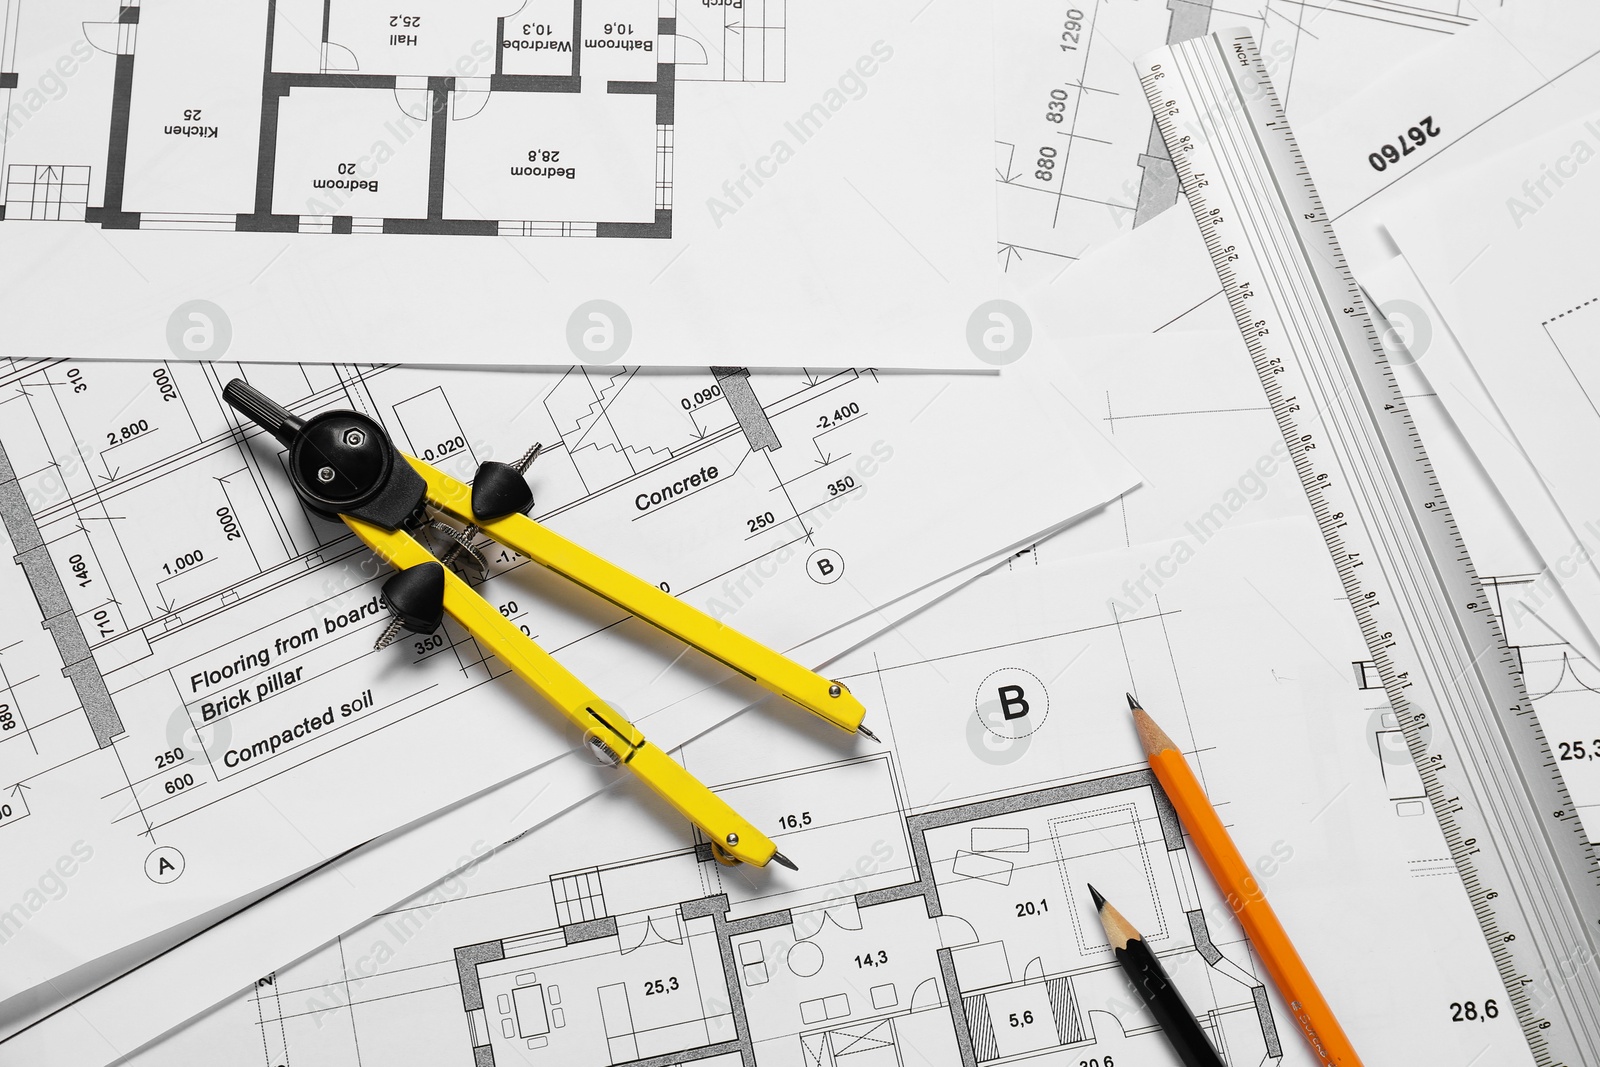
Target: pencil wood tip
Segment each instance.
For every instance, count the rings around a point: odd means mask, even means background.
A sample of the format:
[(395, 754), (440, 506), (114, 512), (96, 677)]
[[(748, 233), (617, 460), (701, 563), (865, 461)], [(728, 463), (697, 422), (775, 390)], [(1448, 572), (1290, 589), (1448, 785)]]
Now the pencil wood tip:
[(1114, 949), (1124, 949), (1131, 941), (1141, 938), (1140, 932), (1117, 909), (1103, 898), (1100, 894), (1090, 887), (1108, 943)]
[(1134, 707), (1132, 714), (1141, 743), (1147, 757), (1169, 749), (1177, 750), (1178, 746), (1171, 739), (1142, 708)]
[(1137, 711), (1143, 709), (1135, 696), (1130, 691), (1125, 694), (1130, 710)]
[(1098, 892), (1092, 884), (1087, 884), (1092, 900), (1095, 905), (1097, 912), (1103, 909), (1106, 904), (1106, 900), (1104, 896)]

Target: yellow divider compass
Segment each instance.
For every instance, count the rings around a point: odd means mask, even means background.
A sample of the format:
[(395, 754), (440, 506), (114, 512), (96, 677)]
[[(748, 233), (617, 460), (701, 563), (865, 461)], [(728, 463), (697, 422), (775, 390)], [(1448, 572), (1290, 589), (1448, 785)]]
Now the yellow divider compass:
[[(840, 682), (828, 680), (562, 537), (525, 515), (534, 501), (524, 473), (537, 454), (537, 445), (515, 465), (490, 460), (480, 465), (471, 486), (458, 481), (430, 465), (398, 451), (379, 422), (354, 411), (336, 409), (303, 420), (238, 378), (226, 385), (223, 399), (290, 450), (289, 472), (297, 495), (313, 512), (343, 521), (372, 551), (398, 571), (383, 586), (382, 598), (395, 617), (378, 646), (386, 645), (403, 629), (420, 635), (434, 632), (447, 612), (527, 684), (567, 716), (609, 760), (633, 772), (707, 836), (719, 862), (763, 866), (772, 860), (795, 870), (771, 840), (659, 748), (443, 564), (464, 556), (481, 571), (487, 571), (471, 540), (480, 533), (572, 581), (846, 731), (877, 738), (861, 723), (866, 710)], [(413, 533), (442, 532), (449, 543), (441, 562)]]

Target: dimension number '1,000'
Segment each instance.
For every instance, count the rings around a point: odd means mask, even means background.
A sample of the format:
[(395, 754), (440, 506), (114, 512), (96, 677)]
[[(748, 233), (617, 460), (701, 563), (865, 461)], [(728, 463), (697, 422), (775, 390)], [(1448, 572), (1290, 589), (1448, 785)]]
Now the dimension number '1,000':
[(163, 564), (164, 571), (169, 575), (176, 574), (189, 569), (203, 562), (205, 558), (203, 550), (197, 549), (186, 553), (167, 563)]

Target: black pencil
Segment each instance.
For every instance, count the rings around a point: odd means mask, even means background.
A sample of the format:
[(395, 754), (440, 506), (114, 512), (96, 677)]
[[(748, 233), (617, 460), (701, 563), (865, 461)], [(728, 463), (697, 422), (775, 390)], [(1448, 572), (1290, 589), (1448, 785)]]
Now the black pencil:
[(1099, 894), (1092, 886), (1088, 886), (1109, 942), (1119, 963), (1153, 1015), (1185, 1067), (1226, 1067), (1155, 955), (1146, 944), (1138, 930)]

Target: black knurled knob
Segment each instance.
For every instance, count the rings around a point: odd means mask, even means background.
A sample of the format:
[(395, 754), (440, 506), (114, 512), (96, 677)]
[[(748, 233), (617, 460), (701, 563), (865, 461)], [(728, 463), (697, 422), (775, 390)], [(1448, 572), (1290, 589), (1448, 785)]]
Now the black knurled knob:
[(224, 387), (223, 398), (230, 406), (268, 432), (286, 447), (292, 447), (293, 443), (305, 426), (305, 422), (278, 403), (241, 379), (235, 378)]
[(381, 594), (383, 601), (397, 620), (410, 632), (420, 634), (431, 634), (440, 626), (444, 612), (445, 570), (439, 562), (424, 562), (398, 572), (384, 583)]
[(535, 500), (522, 471), (509, 464), (491, 460), (480, 464), (473, 481), (471, 492), (471, 507), (475, 523), (488, 522), (527, 511)]

